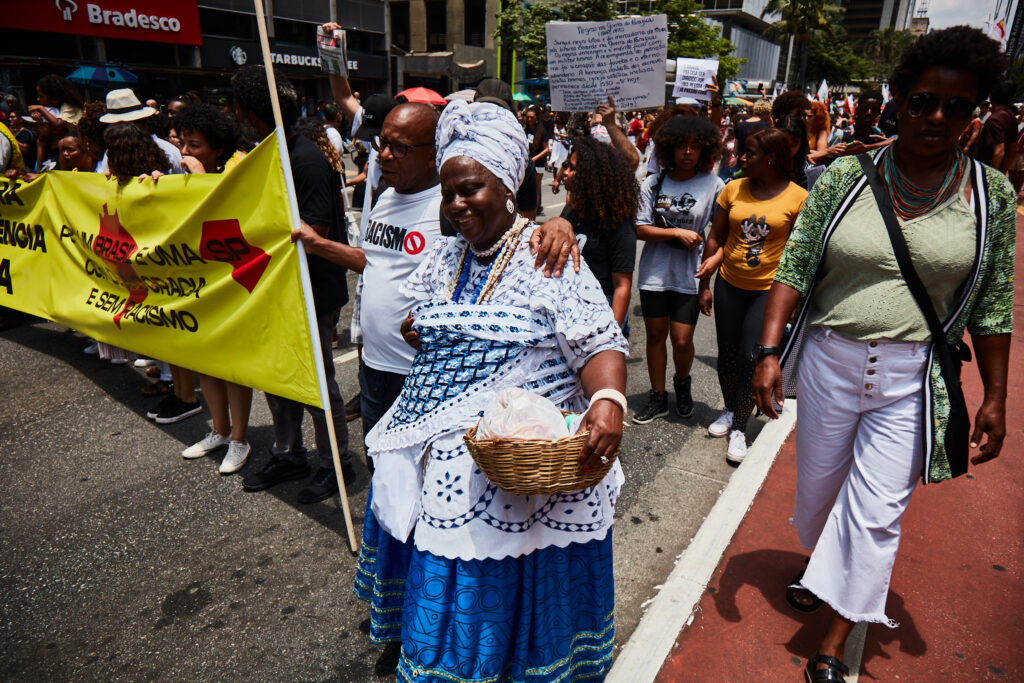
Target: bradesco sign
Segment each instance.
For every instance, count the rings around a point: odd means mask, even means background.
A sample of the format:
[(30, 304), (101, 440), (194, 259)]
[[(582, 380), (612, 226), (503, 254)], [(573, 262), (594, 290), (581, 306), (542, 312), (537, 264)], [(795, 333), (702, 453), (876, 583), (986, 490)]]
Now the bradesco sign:
[(0, 0), (0, 26), (17, 29), (125, 39), (154, 42), (200, 45), (202, 41), (196, 0), (175, 0), (171, 2), (156, 0), (37, 0), (28, 3), (23, 0)]

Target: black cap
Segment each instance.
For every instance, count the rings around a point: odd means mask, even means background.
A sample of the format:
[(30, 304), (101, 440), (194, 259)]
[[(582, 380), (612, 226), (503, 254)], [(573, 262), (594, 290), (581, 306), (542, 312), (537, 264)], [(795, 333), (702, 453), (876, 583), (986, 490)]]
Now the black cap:
[(477, 87), (474, 102), (488, 102), (500, 105), (507, 109), (511, 110), (513, 96), (510, 86), (501, 80), (493, 78), (487, 78), (480, 81)]
[(367, 98), (362, 105), (363, 112), (361, 124), (354, 135), (356, 139), (367, 141), (380, 134), (384, 118), (399, 104), (395, 99), (382, 94), (374, 94)]

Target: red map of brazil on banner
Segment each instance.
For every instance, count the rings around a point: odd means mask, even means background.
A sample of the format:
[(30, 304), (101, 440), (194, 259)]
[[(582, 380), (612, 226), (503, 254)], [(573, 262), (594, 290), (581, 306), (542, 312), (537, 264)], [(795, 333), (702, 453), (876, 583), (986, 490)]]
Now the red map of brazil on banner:
[(155, 0), (35, 0), (28, 2), (21, 0), (0, 0), (0, 26), (14, 29), (104, 37), (143, 41), (198, 45), (202, 43), (197, 4), (197, 0), (177, 0), (170, 2)]

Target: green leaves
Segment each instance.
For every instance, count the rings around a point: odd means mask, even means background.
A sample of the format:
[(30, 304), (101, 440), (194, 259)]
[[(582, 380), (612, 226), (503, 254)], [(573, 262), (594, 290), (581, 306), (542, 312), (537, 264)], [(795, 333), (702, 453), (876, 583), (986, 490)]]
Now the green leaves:
[[(551, 21), (608, 21), (616, 18), (616, 4), (611, 0), (571, 0), (560, 2), (543, 0), (527, 4), (512, 3), (499, 13), (499, 26), (495, 33), (504, 48), (516, 49), (518, 58), (525, 59), (529, 77), (544, 76), (547, 71), (546, 42), (544, 24)], [(720, 65), (718, 77), (720, 84), (737, 76), (740, 66), (745, 60), (731, 55), (735, 49), (731, 42), (721, 37), (719, 26), (705, 21), (699, 13), (704, 7), (695, 0), (656, 0), (638, 14), (666, 14), (668, 18), (668, 57), (718, 58)]]

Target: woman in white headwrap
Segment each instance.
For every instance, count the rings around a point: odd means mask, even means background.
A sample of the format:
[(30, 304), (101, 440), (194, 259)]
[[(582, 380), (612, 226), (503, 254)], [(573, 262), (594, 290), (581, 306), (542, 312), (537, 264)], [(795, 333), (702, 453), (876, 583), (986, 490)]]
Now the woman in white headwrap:
[[(511, 113), (494, 104), (453, 101), (438, 121), (436, 142), (444, 213), (461, 234), (439, 240), (403, 288), (420, 302), (402, 327), (407, 341), (420, 349), (398, 400), (366, 438), (375, 465), (372, 508), (375, 521), (393, 538), (414, 544), (405, 579), (398, 678), (404, 681), (565, 681), (601, 679), (610, 665), (614, 633), (611, 529), (616, 498), (623, 479), (618, 462), (598, 485), (569, 494), (523, 497), (500, 491), (477, 469), (461, 439), (500, 389), (516, 386), (548, 397), (564, 410), (587, 411), (583, 426), (591, 431), (580, 467), (592, 467), (614, 454), (621, 440), (627, 346), (600, 286), (586, 266), (559, 279), (546, 278), (535, 267), (528, 240), (536, 226), (517, 214), (514, 196), (528, 162), (525, 136)], [(394, 584), (369, 587), (382, 595), (394, 590)]]

